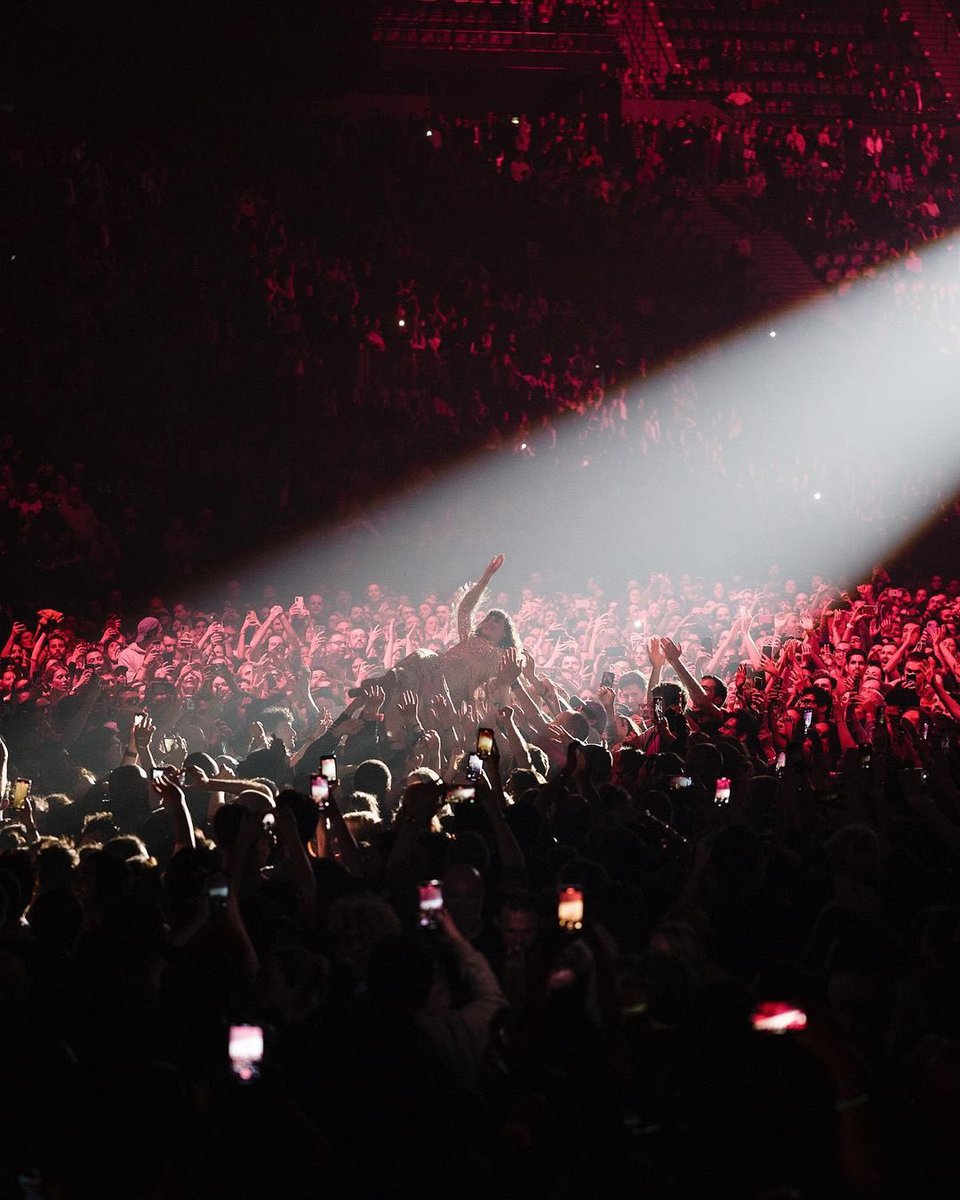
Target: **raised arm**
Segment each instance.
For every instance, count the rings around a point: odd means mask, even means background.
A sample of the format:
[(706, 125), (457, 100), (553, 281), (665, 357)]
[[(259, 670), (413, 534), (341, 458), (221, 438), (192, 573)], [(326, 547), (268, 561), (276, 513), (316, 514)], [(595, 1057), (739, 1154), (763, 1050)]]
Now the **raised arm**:
[(939, 698), (943, 704), (951, 718), (956, 721), (960, 721), (960, 705), (957, 701), (946, 689), (942, 675), (939, 673), (935, 673), (933, 679), (933, 685)]
[(18, 640), (19, 636), (26, 630), (26, 626), (21, 622), (14, 621), (12, 625), (9, 635), (5, 644), (0, 652), (0, 657), (6, 658), (11, 654), (14, 643)]
[(464, 641), (471, 635), (473, 614), (483, 592), (490, 580), (503, 564), (504, 556), (500, 554), (492, 559), (477, 582), (466, 593), (460, 601), (457, 615), (459, 640)]
[(170, 814), (174, 828), (174, 853), (186, 848), (194, 849), (196, 845), (195, 831), (184, 793), (177, 782), (173, 770), (168, 768), (168, 773), (161, 778), (152, 780), (152, 789), (160, 798), (164, 810)]
[(248, 648), (247, 657), (251, 658), (254, 653), (265, 639), (272, 628), (274, 621), (285, 616), (282, 606), (274, 605), (271, 609), (266, 619), (256, 630)]
[(647, 688), (647, 704), (653, 705), (653, 691), (659, 684), (663, 668), (666, 664), (666, 658), (661, 645), (661, 639), (654, 637), (648, 640), (648, 654), (651, 664), (651, 671)]
[(249, 610), (241, 626), (234, 656), (238, 662), (242, 662), (246, 660), (248, 648), (246, 641), (247, 635), (249, 630), (259, 628), (259, 620), (254, 610)]
[(32, 681), (38, 673), (42, 659), (44, 647), (47, 639), (47, 633), (45, 625), (41, 620), (36, 632), (29, 667), (29, 677)]
[(722, 715), (720, 710), (709, 698), (701, 685), (683, 663), (681, 659), (682, 648), (668, 638), (662, 638), (661, 643), (662, 650), (666, 659), (686, 689), (694, 706), (698, 708), (711, 710), (717, 716)]

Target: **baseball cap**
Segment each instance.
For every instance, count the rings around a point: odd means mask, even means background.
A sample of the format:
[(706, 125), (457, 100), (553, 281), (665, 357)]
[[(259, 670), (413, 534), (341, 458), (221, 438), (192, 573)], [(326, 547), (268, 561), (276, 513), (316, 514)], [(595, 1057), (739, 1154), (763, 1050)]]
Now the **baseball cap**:
[(154, 617), (148, 617), (142, 619), (138, 624), (136, 642), (142, 643), (155, 636), (161, 631), (161, 623)]

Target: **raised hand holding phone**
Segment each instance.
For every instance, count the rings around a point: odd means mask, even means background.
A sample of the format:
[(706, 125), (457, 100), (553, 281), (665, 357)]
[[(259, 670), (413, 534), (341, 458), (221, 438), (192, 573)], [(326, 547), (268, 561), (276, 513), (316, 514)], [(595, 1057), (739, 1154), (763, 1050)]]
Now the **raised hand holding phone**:
[(584, 900), (582, 888), (574, 886), (567, 886), (559, 889), (557, 908), (557, 917), (560, 928), (568, 932), (576, 932), (583, 928), (584, 916)]
[(326, 808), (329, 800), (329, 781), (321, 772), (310, 776), (310, 792), (311, 798), (317, 806), (318, 810), (322, 810)]
[(432, 929), (437, 927), (439, 915), (443, 907), (443, 894), (441, 882), (435, 879), (419, 883), (419, 927)]

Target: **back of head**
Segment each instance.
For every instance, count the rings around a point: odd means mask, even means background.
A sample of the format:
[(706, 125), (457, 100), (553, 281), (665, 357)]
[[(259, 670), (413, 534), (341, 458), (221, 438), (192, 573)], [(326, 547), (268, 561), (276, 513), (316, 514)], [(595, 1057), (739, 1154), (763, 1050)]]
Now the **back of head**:
[(205, 752), (201, 751), (195, 751), (188, 754), (185, 758), (183, 764), (184, 769), (191, 767), (197, 767), (209, 778), (217, 776), (219, 772), (219, 765), (213, 757)]
[(145, 772), (137, 765), (123, 765), (114, 769), (109, 776), (109, 806), (122, 830), (126, 832), (137, 827), (145, 821), (152, 810), (148, 780)]
[(569, 735), (573, 739), (583, 742), (588, 738), (590, 731), (590, 726), (587, 718), (580, 713), (568, 711), (561, 714), (556, 720), (556, 724), (560, 725)]
[(659, 684), (654, 688), (652, 694), (654, 699), (661, 699), (666, 708), (685, 706), (686, 694), (683, 688), (679, 684), (667, 682)]
[(394, 1018), (420, 1011), (426, 1006), (438, 966), (434, 941), (420, 932), (411, 935), (386, 937), (375, 945), (369, 960), (368, 981), (369, 992), (372, 1002), (381, 1013)]
[(364, 982), (367, 978), (370, 961), (376, 947), (387, 938), (399, 938), (401, 931), (400, 921), (393, 908), (384, 900), (370, 893), (364, 892), (338, 899), (331, 905), (328, 917), (328, 929), (340, 957), (353, 972), (356, 979)]
[(236, 842), (244, 816), (244, 809), (239, 804), (233, 803), (223, 804), (217, 811), (212, 822), (212, 833), (217, 846), (224, 850), (228, 851), (232, 849)]
[(586, 702), (582, 711), (584, 715), (587, 719), (592, 731), (598, 736), (602, 735), (605, 731), (607, 722), (606, 712), (602, 705), (599, 701), (591, 700)]
[(378, 801), (382, 801), (389, 792), (392, 785), (392, 778), (390, 770), (382, 761), (375, 759), (367, 759), (360, 763), (354, 772), (353, 787), (356, 791), (368, 793), (376, 797)]
[(723, 764), (723, 758), (720, 752), (714, 744), (709, 742), (701, 742), (691, 746), (685, 757), (685, 765), (688, 773), (712, 780), (721, 775)]
[(593, 744), (587, 744), (583, 751), (588, 767), (591, 780), (596, 784), (608, 782), (612, 776), (613, 766), (613, 758), (609, 750), (604, 747)]
[(281, 746), (271, 747), (254, 751), (238, 766), (238, 774), (241, 778), (252, 779), (263, 777), (271, 781), (279, 787), (291, 782), (293, 773), (287, 755)]

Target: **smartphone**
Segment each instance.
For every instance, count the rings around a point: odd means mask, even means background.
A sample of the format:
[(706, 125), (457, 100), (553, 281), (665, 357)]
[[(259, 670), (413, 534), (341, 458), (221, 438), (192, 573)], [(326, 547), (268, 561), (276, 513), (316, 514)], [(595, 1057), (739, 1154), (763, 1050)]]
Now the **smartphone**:
[(163, 783), (167, 781), (164, 769), (161, 767), (155, 767), (151, 769), (151, 776), (154, 783)]
[(476, 797), (476, 788), (471, 785), (455, 785), (448, 788), (446, 794), (446, 798), (451, 804), (464, 803), (469, 804), (474, 802)]
[(337, 768), (337, 759), (335, 755), (321, 757), (320, 762), (320, 774), (329, 783), (336, 783), (338, 779)]
[(786, 753), (782, 751), (777, 754), (775, 766), (775, 773), (778, 777), (782, 777), (786, 766)]
[(654, 704), (654, 712), (657, 720), (662, 720), (664, 711), (663, 698), (661, 697), (656, 697)]
[(30, 793), (32, 784), (32, 780), (18, 776), (14, 783), (11, 801), (11, 808), (23, 808)]
[(807, 1024), (807, 1015), (803, 1010), (793, 1005), (780, 1001), (766, 1001), (758, 1004), (751, 1015), (751, 1022), (754, 1029), (763, 1032), (781, 1034), (791, 1031), (806, 1029)]
[(226, 874), (217, 873), (210, 876), (207, 891), (210, 911), (224, 911), (229, 897), (229, 883)]
[(175, 750), (177, 743), (176, 738), (172, 735), (164, 735), (160, 740), (160, 749), (162, 754), (167, 755), (171, 754)]
[(569, 886), (560, 889), (558, 896), (557, 915), (560, 928), (569, 931), (579, 930), (583, 927), (584, 906), (582, 889), (574, 886)]
[(228, 1050), (232, 1072), (240, 1082), (245, 1084), (253, 1082), (259, 1078), (263, 1057), (264, 1041), (262, 1027), (254, 1025), (231, 1025), (229, 1029)]
[(304, 597), (299, 595), (295, 597), (295, 606), (302, 609), (304, 606)]
[(613, 688), (614, 684), (614, 673), (611, 671), (606, 671), (602, 673), (601, 680), (601, 686), (607, 688)]
[(805, 735), (809, 733), (813, 723), (813, 718), (814, 714), (813, 709), (807, 708), (803, 710), (803, 730)]
[(871, 764), (872, 752), (872, 746), (868, 743), (862, 743), (859, 748), (862, 769), (869, 769)]
[(905, 780), (917, 786), (922, 786), (926, 784), (927, 780), (927, 771), (922, 768), (905, 768), (903, 771), (903, 776)]
[(147, 719), (147, 715), (146, 712), (138, 712), (134, 714), (133, 725), (134, 728), (140, 728), (144, 726)]
[(420, 883), (419, 888), (419, 908), (420, 914), (419, 923), (422, 928), (436, 928), (437, 923), (436, 918), (437, 911), (443, 907), (443, 896), (441, 883), (437, 880), (431, 880)]
[(317, 773), (310, 776), (310, 794), (312, 799), (318, 808), (325, 808), (329, 799), (329, 781), (324, 775)]
[(678, 775), (669, 778), (669, 786), (671, 790), (678, 790), (692, 786), (692, 778), (688, 776)]
[(731, 789), (731, 783), (729, 777), (722, 777), (717, 779), (715, 795), (715, 803), (719, 805), (724, 805), (728, 803), (730, 799)]
[(494, 731), (486, 727), (479, 727), (477, 735), (476, 754), (482, 758), (490, 757), (493, 751), (494, 739)]
[(465, 774), (468, 780), (476, 780), (480, 777), (483, 766), (483, 759), (479, 754), (472, 752), (468, 756)]

